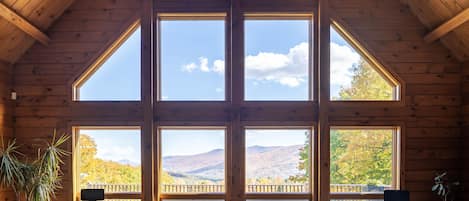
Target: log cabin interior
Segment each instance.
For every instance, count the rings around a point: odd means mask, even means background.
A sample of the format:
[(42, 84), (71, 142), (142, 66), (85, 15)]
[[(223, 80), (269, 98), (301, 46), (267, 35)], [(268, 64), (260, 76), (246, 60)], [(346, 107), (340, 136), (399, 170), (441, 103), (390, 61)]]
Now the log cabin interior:
[[(22, 160), (35, 158), (43, 147), (54, 138), (54, 130), (70, 137), (61, 147), (68, 152), (61, 166), (62, 187), (56, 190), (54, 201), (79, 201), (81, 189), (104, 189), (106, 200), (178, 201), (193, 200), (259, 201), (274, 200), (302, 201), (383, 200), (385, 190), (407, 190), (412, 201), (435, 201), (441, 199), (432, 189), (436, 175), (447, 171), (448, 180), (461, 182), (454, 190), (455, 201), (469, 199), (469, 138), (469, 0), (116, 0), (0, 0), (0, 131), (3, 146), (14, 138), (19, 146)], [(0, 201), (19, 200), (12, 187), (3, 185), (0, 192)]]

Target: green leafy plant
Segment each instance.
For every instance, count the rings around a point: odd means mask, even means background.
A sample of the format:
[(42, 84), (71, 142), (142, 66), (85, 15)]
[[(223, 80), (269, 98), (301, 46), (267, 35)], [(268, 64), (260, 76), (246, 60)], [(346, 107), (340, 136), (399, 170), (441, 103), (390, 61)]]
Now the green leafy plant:
[(52, 141), (47, 143), (46, 149), (39, 149), (37, 158), (31, 161), (30, 160), (22, 161), (17, 158), (24, 155), (18, 151), (20, 147), (17, 145), (15, 140), (9, 141), (7, 145), (4, 145), (2, 138), (2, 146), (0, 149), (0, 186), (12, 188), (15, 193), (18, 200), (24, 198), (29, 201), (50, 201), (55, 195), (55, 191), (61, 188), (61, 177), (62, 173), (60, 169), (60, 165), (63, 164), (62, 158), (70, 153), (60, 148), (70, 137), (64, 134), (57, 139), (55, 130)]
[(434, 179), (434, 184), (432, 188), (432, 191), (438, 195), (443, 201), (453, 201), (455, 197), (455, 195), (457, 188), (460, 184), (460, 182), (458, 181), (453, 181), (448, 178), (448, 176), (447, 172), (442, 172), (444, 173), (437, 174)]

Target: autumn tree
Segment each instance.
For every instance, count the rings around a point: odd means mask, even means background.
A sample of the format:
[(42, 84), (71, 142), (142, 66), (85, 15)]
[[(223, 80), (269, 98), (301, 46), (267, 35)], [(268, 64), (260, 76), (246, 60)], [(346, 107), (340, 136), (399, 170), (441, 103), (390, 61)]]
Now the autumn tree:
[[(331, 130), (330, 135), (330, 160), (331, 184), (362, 184), (379, 185), (390, 184), (392, 179), (392, 134), (388, 133), (391, 130)], [(352, 68), (353, 75), (350, 87), (342, 87), (339, 93), (339, 100), (392, 100), (393, 96), (393, 90), (391, 85), (365, 60), (361, 59), (357, 65)], [(298, 169), (304, 171), (305, 164), (309, 164), (309, 157), (307, 157), (309, 149), (308, 141), (300, 151)], [(289, 178), (294, 181), (305, 181), (309, 176), (309, 170), (303, 175), (296, 175)]]
[[(87, 184), (141, 184), (141, 165), (135, 165), (123, 164), (113, 161), (106, 160), (96, 157), (97, 151), (97, 146), (94, 140), (89, 135), (81, 134), (79, 138), (79, 155), (80, 185), (85, 188)], [(175, 181), (168, 173), (163, 171), (162, 176), (163, 182), (171, 183)]]

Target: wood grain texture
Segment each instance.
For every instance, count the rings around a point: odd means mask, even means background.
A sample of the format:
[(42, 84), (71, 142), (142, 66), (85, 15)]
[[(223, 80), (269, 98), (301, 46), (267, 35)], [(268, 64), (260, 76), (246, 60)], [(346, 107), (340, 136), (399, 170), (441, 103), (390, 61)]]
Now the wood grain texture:
[[(57, 18), (61, 16), (63, 12), (74, 0), (66, 0), (62, 1), (48, 0), (41, 1), (29, 0), (6, 0), (1, 3), (6, 6), (32, 24), (40, 30), (46, 30)], [(22, 30), (2, 17), (0, 19), (0, 59), (11, 63), (15, 62), (34, 44), (35, 40)]]
[[(440, 40), (452, 53), (456, 57), (461, 61), (465, 61), (469, 60), (469, 37), (466, 36), (469, 34), (469, 24), (467, 21), (467, 10), (469, 7), (469, 0), (405, 0), (404, 2), (410, 7), (413, 12), (427, 28), (426, 34), (429, 34), (433, 30), (437, 29), (437, 27), (447, 22), (462, 12), (466, 16), (462, 16), (461, 21), (465, 21), (464, 23), (460, 24), (440, 38)], [(441, 31), (435, 30), (439, 33)]]
[(43, 44), (43, 45), (47, 45), (50, 41), (49, 37), (36, 27), (32, 24), (26, 19), (19, 15), (4, 4), (0, 2), (0, 15), (9, 22), (13, 24), (17, 27), (22, 30), (33, 38), (37, 40)]
[[(1, 74), (0, 81), (0, 138), (3, 138), (4, 141), (8, 141), (12, 139), (14, 133), (13, 132), (14, 123), (13, 121), (14, 107), (13, 103), (10, 99), (10, 94), (12, 90), (12, 78), (13, 74), (12, 69), (12, 65), (0, 61), (0, 76)], [(0, 200), (4, 201), (11, 200), (15, 200), (15, 194), (11, 190), (7, 189), (0, 189)]]
[[(14, 89), (19, 93), (15, 106), (14, 122), (15, 135), (30, 148), (38, 141), (50, 138), (50, 130), (56, 127), (62, 130), (67, 130), (67, 126), (73, 122), (128, 124), (128, 122), (142, 122), (152, 118), (163, 125), (224, 125), (231, 122), (229, 129), (231, 146), (226, 149), (241, 149), (244, 145), (242, 126), (250, 124), (263, 125), (317, 125), (319, 111), (328, 118), (329, 123), (335, 125), (354, 125), (361, 126), (383, 124), (396, 124), (403, 125), (403, 139), (406, 143), (403, 159), (402, 186), (411, 191), (412, 201), (438, 200), (429, 190), (435, 171), (446, 169), (458, 175), (461, 170), (462, 149), (461, 132), (466, 127), (461, 127), (462, 117), (469, 120), (464, 114), (469, 114), (469, 108), (465, 93), (469, 94), (469, 79), (462, 75), (462, 65), (440, 44), (426, 44), (422, 39), (427, 30), (412, 13), (408, 7), (395, 0), (329, 0), (330, 12), (342, 21), (347, 29), (388, 69), (394, 72), (405, 82), (406, 92), (402, 97), (404, 104), (400, 105), (376, 102), (327, 104), (322, 108), (315, 102), (304, 104), (264, 103), (260, 105), (243, 103), (239, 97), (242, 97), (243, 76), (242, 61), (243, 54), (242, 35), (232, 36), (233, 59), (229, 62), (232, 66), (232, 96), (238, 98), (229, 103), (156, 103), (153, 109), (153, 118), (143, 114), (147, 108), (140, 103), (98, 103), (74, 104), (70, 98), (71, 89), (68, 84), (109, 44), (119, 36), (129, 19), (141, 9), (134, 1), (116, 0), (81, 0), (75, 2), (55, 24), (48, 31), (51, 41), (48, 47), (36, 44), (14, 65)], [(242, 161), (228, 164), (233, 173), (230, 178), (232, 187), (226, 200), (241, 201), (245, 199), (242, 176), (244, 155), (238, 153), (230, 156), (232, 161)], [(71, 161), (65, 167), (66, 178), (64, 190), (59, 193), (57, 200), (72, 200)], [(242, 17), (237, 14), (231, 23), (242, 33)], [(251, 9), (257, 0), (252, 3), (237, 4), (232, 9), (240, 11), (244, 6)], [(169, 1), (165, 9), (171, 9)]]
[(469, 20), (469, 8), (466, 8), (465, 10), (450, 19), (425, 36), (424, 40), (428, 43), (430, 43), (436, 40), (437, 40), (448, 33), (452, 31)]

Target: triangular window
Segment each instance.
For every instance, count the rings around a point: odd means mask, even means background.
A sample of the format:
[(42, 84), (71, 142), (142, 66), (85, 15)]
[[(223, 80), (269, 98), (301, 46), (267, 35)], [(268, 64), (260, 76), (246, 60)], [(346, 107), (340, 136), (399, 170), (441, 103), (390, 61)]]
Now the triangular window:
[(141, 98), (140, 91), (141, 83), (140, 67), (141, 37), (140, 27), (137, 23), (133, 25), (114, 42), (109, 49), (104, 52), (102, 56), (98, 58), (90, 68), (84, 72), (74, 84), (74, 100), (81, 101), (139, 101)]
[(333, 22), (331, 26), (330, 62), (330, 96), (331, 100), (335, 100), (352, 101), (357, 100), (386, 101), (399, 100), (399, 85), (396, 79), (388, 72), (362, 47), (337, 23)]

